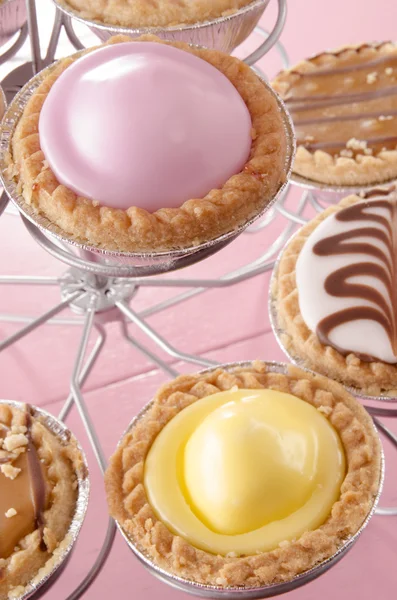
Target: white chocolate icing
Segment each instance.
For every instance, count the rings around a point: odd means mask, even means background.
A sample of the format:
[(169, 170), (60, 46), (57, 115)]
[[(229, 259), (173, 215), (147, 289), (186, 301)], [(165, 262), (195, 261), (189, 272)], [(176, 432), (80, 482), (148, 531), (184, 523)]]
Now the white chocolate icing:
[[(379, 196), (345, 209), (328, 217), (310, 235), (300, 253), (296, 267), (296, 278), (301, 315), (308, 328), (319, 336), (322, 343), (320, 325), (327, 317), (348, 309), (360, 309), (360, 307), (372, 307), (382, 319), (388, 313), (377, 302), (366, 298), (358, 291), (355, 296), (343, 297), (332, 295), (325, 290), (326, 280), (336, 272), (334, 284), (338, 287), (344, 284), (360, 284), (380, 294), (389, 310), (389, 323), (386, 327), (373, 318), (364, 318), (350, 319), (331, 327), (327, 337), (328, 344), (345, 354), (354, 353), (368, 360), (379, 360), (389, 363), (397, 363), (396, 341), (397, 284), (396, 269), (397, 219), (396, 198)], [(316, 252), (316, 244), (336, 235), (355, 231), (364, 228), (371, 228), (384, 233), (387, 243), (382, 242), (369, 232), (365, 232), (358, 237), (352, 237), (341, 242), (343, 248), (345, 244), (361, 244), (361, 249), (337, 253), (337, 242), (330, 241), (332, 250), (321, 255)], [(339, 269), (366, 263), (381, 266), (391, 284), (391, 294), (386, 285), (377, 276), (369, 274), (361, 274), (344, 278)], [(379, 258), (362, 248), (362, 244), (370, 244), (370, 248), (381, 251), (384, 256)], [(360, 218), (354, 218), (352, 211), (361, 211), (362, 206), (366, 206)], [(385, 223), (376, 222), (372, 216), (385, 218)], [(351, 214), (351, 220), (340, 220)]]

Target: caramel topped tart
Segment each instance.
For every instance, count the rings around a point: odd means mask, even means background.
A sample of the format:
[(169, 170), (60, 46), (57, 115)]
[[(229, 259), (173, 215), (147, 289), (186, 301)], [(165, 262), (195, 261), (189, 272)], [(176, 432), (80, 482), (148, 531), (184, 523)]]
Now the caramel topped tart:
[(44, 528), (44, 512), (49, 500), (43, 472), (43, 466), (39, 458), (31, 436), (32, 419), (29, 406), (27, 406), (21, 425), (14, 425), (10, 428), (2, 424), (0, 428), (0, 523), (0, 558), (6, 559), (13, 553), (20, 540), (37, 529), (43, 534)]
[(292, 116), (297, 136), (298, 151), (294, 169), (296, 173), (319, 182), (340, 185), (361, 185), (382, 182), (397, 176), (397, 49), (394, 43), (386, 42), (379, 44), (364, 44), (353, 47), (346, 47), (334, 52), (325, 52), (305, 61), (278, 75), (274, 83), (275, 89), (280, 92)]
[(29, 405), (0, 401), (0, 600), (16, 599), (36, 588), (51, 575), (63, 554), (73, 541), (69, 529), (76, 513), (79, 481), (83, 481), (87, 475), (84, 460), (75, 439), (64, 431), (61, 435), (51, 427), (51, 420)]

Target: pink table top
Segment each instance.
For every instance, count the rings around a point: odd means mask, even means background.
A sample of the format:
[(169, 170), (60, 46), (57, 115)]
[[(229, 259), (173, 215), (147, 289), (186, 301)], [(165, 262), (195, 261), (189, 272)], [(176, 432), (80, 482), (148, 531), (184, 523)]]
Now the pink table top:
[[(251, 359), (284, 360), (272, 334), (267, 313), (267, 301), (269, 274), (265, 274), (231, 288), (210, 291), (148, 318), (148, 322), (177, 348), (222, 362)], [(150, 399), (157, 388), (167, 377), (139, 353), (122, 341), (116, 323), (107, 326), (107, 344), (85, 388), (85, 398), (107, 457), (112, 453), (121, 434), (137, 411)], [(57, 415), (68, 392), (69, 380), (82, 327), (48, 324), (0, 354), (0, 397), (32, 402)], [(331, 3), (316, 0), (290, 1), (288, 21), (282, 39), (292, 62), (322, 50), (353, 42), (394, 38), (397, 19), (397, 4), (391, 0), (379, 0), (375, 3), (358, 0), (335, 0)], [(362, 537), (345, 559), (318, 580), (285, 596), (289, 600), (347, 600), (354, 596), (363, 600), (396, 598), (397, 518), (375, 516)], [(86, 449), (91, 468), (92, 490), (90, 508), (82, 533), (67, 570), (45, 597), (49, 600), (63, 600), (73, 591), (94, 562), (105, 535), (107, 516), (102, 480), (79, 417), (74, 409), (67, 423)], [(133, 556), (119, 534), (110, 557), (95, 583), (84, 595), (85, 600), (97, 600), (138, 598), (142, 600), (187, 600), (188, 596), (169, 588), (149, 575)], [(58, 275), (65, 271), (65, 267), (49, 256), (32, 240), (18, 217), (7, 214), (0, 219), (0, 252), (3, 257), (1, 275)], [(215, 277), (240, 266), (260, 256), (286, 224), (279, 216), (269, 228), (255, 235), (246, 234), (218, 254), (202, 263), (173, 275), (178, 278)], [(2, 286), (0, 297), (0, 340), (15, 332), (22, 325), (1, 321), (1, 314), (39, 315), (59, 301), (58, 288)], [(397, 505), (397, 453), (385, 442), (387, 480), (382, 499), (382, 505)], [(140, 290), (132, 305), (135, 310), (141, 311), (180, 291), (148, 288)], [(131, 325), (130, 332), (180, 371), (194, 370), (194, 366), (176, 363), (159, 351)], [(273, 51), (260, 64), (270, 76), (280, 67), (279, 56)], [(263, 18), (263, 25), (268, 27), (275, 12), (272, 6)], [(299, 192), (293, 189), (290, 201), (293, 207), (299, 198)], [(397, 434), (397, 422), (390, 419), (384, 421)], [(258, 37), (244, 44), (244, 50), (252, 49)]]

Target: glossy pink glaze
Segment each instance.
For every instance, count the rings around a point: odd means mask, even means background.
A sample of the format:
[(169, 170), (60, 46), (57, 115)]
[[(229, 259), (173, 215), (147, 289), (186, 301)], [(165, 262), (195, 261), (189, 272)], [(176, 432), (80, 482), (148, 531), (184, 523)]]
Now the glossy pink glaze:
[(41, 148), (58, 181), (80, 195), (94, 200), (102, 205), (125, 209), (135, 205), (151, 212), (164, 207), (178, 207), (187, 199), (204, 197), (210, 190), (221, 186), (243, 167), (249, 155), (251, 144), (251, 118), (248, 110), (238, 91), (223, 74), (207, 62), (182, 50), (152, 42), (135, 42), (118, 44), (99, 49), (78, 60), (61, 75), (51, 90), (42, 109), (39, 126)]

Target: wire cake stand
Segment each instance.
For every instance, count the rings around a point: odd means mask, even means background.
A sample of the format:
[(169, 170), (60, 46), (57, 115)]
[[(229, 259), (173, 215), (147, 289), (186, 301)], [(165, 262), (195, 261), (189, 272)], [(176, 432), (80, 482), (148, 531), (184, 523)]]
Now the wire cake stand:
[[(188, 299), (212, 289), (234, 286), (272, 270), (278, 255), (298, 225), (307, 222), (307, 210), (322, 210), (323, 206), (312, 190), (306, 188), (299, 200), (290, 208), (290, 186), (281, 191), (279, 199), (257, 222), (240, 234), (247, 236), (260, 235), (281, 215), (285, 220), (282, 232), (257, 258), (237, 269), (231, 270), (220, 277), (211, 279), (168, 278), (153, 276), (158, 273), (163, 274), (197, 261), (188, 256), (179, 264), (140, 272), (135, 266), (96, 259), (89, 250), (74, 250), (62, 240), (49, 235), (25, 214), (21, 214), (22, 222), (33, 239), (52, 256), (68, 266), (68, 270), (59, 277), (13, 276), (0, 276), (0, 285), (38, 286), (59, 288), (60, 302), (36, 318), (14, 315), (0, 315), (1, 321), (25, 323), (21, 329), (0, 342), (1, 352), (48, 321), (82, 327), (82, 332), (74, 362), (70, 383), (70, 392), (58, 416), (64, 422), (75, 404), (102, 473), (106, 470), (106, 459), (82, 390), (106, 343), (106, 324), (110, 322), (118, 323), (124, 342), (140, 352), (167, 375), (172, 378), (179, 374), (176, 369), (130, 334), (127, 324), (132, 323), (159, 349), (169, 356), (200, 367), (213, 368), (217, 362), (179, 350), (148, 323), (147, 318), (168, 308), (177, 306)], [(53, 29), (45, 57), (41, 53), (35, 0), (26, 0), (27, 24), (23, 25), (13, 46), (0, 60), (5, 61), (19, 50), (29, 31), (32, 60), (11, 72), (2, 82), (8, 103), (33, 76), (54, 61), (62, 28), (76, 51), (85, 49), (73, 28), (73, 17), (56, 8)], [(80, 584), (65, 600), (78, 600), (95, 580), (111, 551), (116, 531), (116, 524), (110, 518), (105, 539), (92, 567)], [(278, 51), (284, 67), (288, 66), (288, 56), (279, 39), (286, 17), (286, 0), (278, 0), (279, 14), (275, 28), (270, 35), (258, 26), (255, 31), (270, 43), (261, 45), (255, 53), (246, 58), (249, 64), (256, 63), (274, 43)], [(189, 288), (138, 312), (131, 306), (140, 290), (148, 287), (159, 288)], [(397, 448), (397, 437), (378, 420), (374, 418), (376, 425)], [(77, 317), (59, 320), (58, 315), (67, 308), (71, 309)], [(4, 191), (0, 201), (0, 217), (7, 206), (9, 197)], [(198, 259), (202, 260), (222, 247), (221, 243), (217, 248), (202, 253)], [(88, 344), (91, 334), (96, 335), (93, 349), (88, 354)], [(377, 509), (377, 514), (396, 514), (395, 509)], [(389, 416), (388, 409), (380, 409), (382, 415)], [(252, 68), (262, 74), (255, 64)]]

